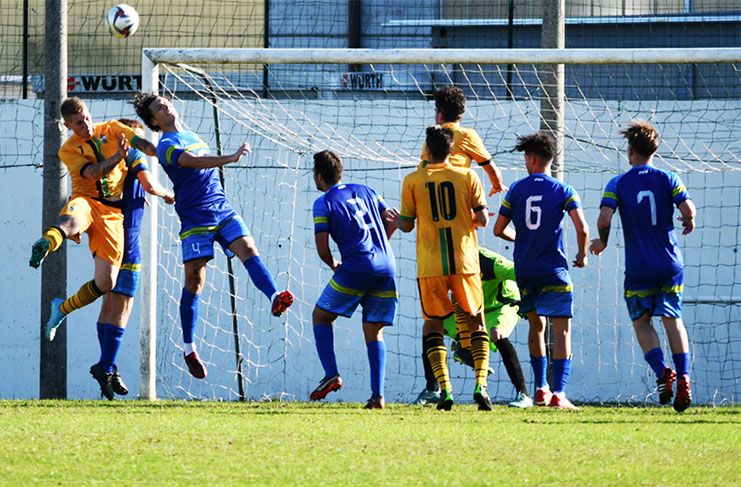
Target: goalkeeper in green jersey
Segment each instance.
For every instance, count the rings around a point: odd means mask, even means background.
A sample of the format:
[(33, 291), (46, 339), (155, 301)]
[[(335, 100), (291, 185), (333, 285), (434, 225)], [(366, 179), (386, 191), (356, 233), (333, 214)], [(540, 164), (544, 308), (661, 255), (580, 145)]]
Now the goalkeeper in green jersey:
[[(516, 390), (518, 396), (508, 404), (513, 407), (527, 408), (532, 406), (532, 400), (529, 395), (517, 353), (508, 337), (511, 333), (519, 320), (518, 305), (520, 297), (515, 278), (514, 263), (495, 252), (479, 247), (479, 261), (484, 295), (485, 321), (490, 337), (490, 346), (492, 351), (499, 351), (510, 379)], [(466, 365), (473, 366), (473, 359), (469, 348), (470, 338), (466, 314), (454, 303), (455, 313), (444, 320), (445, 334), (453, 339), (454, 356), (455, 360)], [(426, 382), (426, 387), (412, 404), (436, 404), (440, 397), (439, 388), (426, 355), (422, 353)]]

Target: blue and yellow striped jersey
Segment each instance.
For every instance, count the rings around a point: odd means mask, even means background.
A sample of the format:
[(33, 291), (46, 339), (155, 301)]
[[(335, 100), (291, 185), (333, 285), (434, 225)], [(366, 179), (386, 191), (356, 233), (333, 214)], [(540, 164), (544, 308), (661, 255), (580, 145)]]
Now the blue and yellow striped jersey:
[(635, 280), (658, 279), (676, 274), (683, 269), (683, 261), (675, 234), (673, 221), (674, 205), (678, 205), (690, 198), (686, 188), (680, 179), (675, 173), (656, 168), (650, 165), (634, 166), (627, 172), (612, 179), (607, 185), (600, 205), (619, 210), (624, 235), (625, 247), (626, 279)]

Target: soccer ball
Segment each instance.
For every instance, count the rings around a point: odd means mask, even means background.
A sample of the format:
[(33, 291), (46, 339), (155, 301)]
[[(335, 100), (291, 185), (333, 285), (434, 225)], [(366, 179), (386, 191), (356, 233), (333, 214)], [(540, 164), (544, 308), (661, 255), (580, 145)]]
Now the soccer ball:
[(139, 25), (139, 16), (134, 8), (126, 4), (119, 4), (110, 9), (106, 16), (106, 22), (112, 35), (118, 38), (126, 38), (135, 33)]

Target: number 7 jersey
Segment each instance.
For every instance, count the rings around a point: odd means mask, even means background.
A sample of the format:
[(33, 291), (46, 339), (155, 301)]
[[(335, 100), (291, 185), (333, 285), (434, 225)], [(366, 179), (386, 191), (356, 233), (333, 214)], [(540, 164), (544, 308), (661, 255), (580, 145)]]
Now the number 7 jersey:
[(405, 177), (403, 181), (401, 219), (409, 221), (417, 220), (417, 274), (419, 278), (435, 277), (459, 274), (479, 274), (478, 240), (473, 222), (473, 212), (488, 208), (480, 178), (469, 168), (455, 167), (448, 163), (439, 163), (420, 168)]
[(612, 179), (607, 185), (600, 205), (619, 210), (625, 242), (626, 279), (635, 280), (658, 279), (676, 274), (683, 269), (683, 261), (675, 234), (673, 221), (674, 205), (679, 205), (690, 197), (683, 183), (675, 173), (663, 170), (648, 165), (634, 166), (627, 172)]

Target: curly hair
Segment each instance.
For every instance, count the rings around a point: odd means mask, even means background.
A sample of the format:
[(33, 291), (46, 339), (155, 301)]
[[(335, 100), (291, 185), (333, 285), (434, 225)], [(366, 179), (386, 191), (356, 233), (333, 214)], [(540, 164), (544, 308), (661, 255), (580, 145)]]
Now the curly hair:
[(629, 146), (633, 148), (637, 153), (644, 157), (651, 157), (658, 149), (660, 137), (658, 132), (649, 122), (642, 120), (636, 120), (629, 124), (628, 129), (619, 131), (628, 142)]
[(546, 161), (550, 161), (553, 159), (555, 152), (555, 147), (553, 139), (547, 134), (541, 132), (525, 136), (518, 136), (517, 143), (514, 150), (528, 154), (535, 154), (541, 156)]
[(454, 122), (460, 119), (466, 110), (466, 97), (461, 89), (453, 86), (447, 86), (436, 91), (434, 95), (436, 109), (442, 116), (444, 122)]
[(154, 118), (149, 107), (153, 101), (157, 98), (157, 95), (149, 93), (136, 93), (134, 96), (134, 101), (131, 102), (138, 116), (152, 131), (156, 132), (160, 131), (160, 128), (152, 123)]

